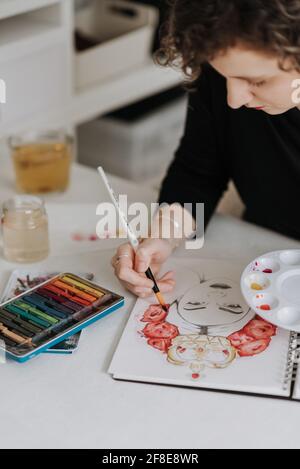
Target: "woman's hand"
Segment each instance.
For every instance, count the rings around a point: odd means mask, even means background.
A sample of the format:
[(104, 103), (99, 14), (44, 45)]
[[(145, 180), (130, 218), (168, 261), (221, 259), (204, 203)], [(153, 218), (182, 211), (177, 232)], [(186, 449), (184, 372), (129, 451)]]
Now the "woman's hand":
[(146, 297), (153, 294), (153, 282), (145, 276), (145, 272), (149, 265), (156, 279), (157, 284), (161, 292), (164, 293), (172, 291), (175, 285), (174, 275), (173, 271), (169, 271), (160, 278), (156, 277), (162, 265), (170, 255), (173, 249), (171, 244), (167, 239), (147, 238), (142, 241), (135, 253), (129, 242), (121, 245), (111, 260), (116, 276), (124, 286), (127, 289), (139, 297)]

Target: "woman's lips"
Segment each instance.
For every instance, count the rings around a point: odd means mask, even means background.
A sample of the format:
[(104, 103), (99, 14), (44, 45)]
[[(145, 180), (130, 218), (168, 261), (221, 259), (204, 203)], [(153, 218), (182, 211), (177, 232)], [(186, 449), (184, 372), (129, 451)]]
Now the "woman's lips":
[(265, 106), (251, 106), (247, 105), (245, 106), (249, 109), (261, 110), (266, 109), (267, 106), (263, 105)]

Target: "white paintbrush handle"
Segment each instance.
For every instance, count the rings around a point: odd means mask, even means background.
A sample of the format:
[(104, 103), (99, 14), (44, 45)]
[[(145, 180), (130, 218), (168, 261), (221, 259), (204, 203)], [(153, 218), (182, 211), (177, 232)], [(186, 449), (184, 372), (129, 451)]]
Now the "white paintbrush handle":
[(123, 226), (123, 227), (127, 234), (130, 243), (134, 250), (136, 251), (139, 245), (139, 242), (135, 234), (131, 228), (127, 220), (125, 215), (122, 211), (119, 204), (118, 200), (110, 184), (102, 167), (100, 165), (97, 169), (104, 183), (112, 201), (119, 215), (119, 217)]

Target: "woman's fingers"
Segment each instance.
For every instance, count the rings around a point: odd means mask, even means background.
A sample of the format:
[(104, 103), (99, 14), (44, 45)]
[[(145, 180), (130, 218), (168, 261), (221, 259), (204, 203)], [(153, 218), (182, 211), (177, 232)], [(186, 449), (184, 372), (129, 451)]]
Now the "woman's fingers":
[(171, 254), (172, 250), (170, 244), (165, 240), (148, 238), (142, 241), (139, 246), (136, 252), (134, 264), (134, 269), (138, 272), (145, 272), (151, 263), (155, 262), (161, 264)]
[(140, 247), (136, 254), (130, 243), (125, 243), (120, 246), (119, 247), (115, 255), (111, 258), (111, 263), (114, 269), (116, 275), (124, 287), (136, 295), (142, 297), (153, 295), (153, 281), (146, 277), (145, 272), (150, 264), (151, 265), (151, 269), (157, 281), (158, 286), (161, 292), (165, 292), (172, 291), (175, 284), (174, 273), (171, 271), (166, 272), (162, 277), (158, 278), (159, 271), (161, 267), (160, 262), (151, 263), (152, 256), (157, 246), (156, 241), (153, 240), (141, 243), (144, 247)]
[(175, 281), (168, 280), (170, 281), (157, 282), (158, 287), (161, 293), (167, 293), (172, 292), (175, 286)]
[(127, 265), (128, 267), (132, 267), (133, 265), (135, 255), (134, 250), (130, 244), (129, 243), (125, 243), (118, 247), (116, 254), (112, 257), (111, 261), (111, 265), (115, 268), (116, 268), (117, 264), (122, 263), (122, 265)]
[(131, 268), (125, 265), (117, 265), (116, 269), (115, 269), (117, 277), (121, 280), (121, 281), (126, 282), (138, 287), (150, 288), (151, 289), (154, 285), (152, 280), (148, 279), (146, 276), (139, 274), (136, 272)]
[(133, 285), (137, 287), (141, 287), (151, 289), (153, 286), (153, 281), (149, 279), (143, 274), (136, 273), (133, 269), (133, 265), (135, 253), (132, 247), (129, 243), (127, 243), (120, 246), (111, 261), (111, 263), (115, 270), (115, 274), (123, 284), (125, 283)]
[(170, 280), (175, 280), (175, 275), (174, 271), (169, 271), (168, 272), (167, 271), (164, 275), (157, 280), (161, 281)]
[[(174, 289), (175, 285), (174, 272), (170, 271), (166, 273), (159, 279), (157, 279), (157, 284), (161, 292), (162, 293), (166, 293), (170, 292)], [(150, 296), (154, 294), (152, 288), (147, 288), (130, 283), (126, 282), (123, 282), (123, 285), (130, 291), (136, 295), (140, 297), (146, 297)]]
[(166, 293), (170, 292), (174, 289), (176, 281), (175, 283), (174, 271), (168, 271), (168, 272), (164, 274), (161, 278), (157, 279), (157, 283), (158, 287), (162, 293)]

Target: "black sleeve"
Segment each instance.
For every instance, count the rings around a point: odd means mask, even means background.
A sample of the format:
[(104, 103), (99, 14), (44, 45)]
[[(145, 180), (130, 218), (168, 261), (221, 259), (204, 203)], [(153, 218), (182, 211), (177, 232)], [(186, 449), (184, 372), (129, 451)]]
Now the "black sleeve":
[[(226, 89), (224, 83), (217, 78), (215, 88), (210, 76), (211, 72), (203, 71), (197, 82), (197, 92), (189, 92), (188, 103), (184, 132), (174, 158), (161, 185), (158, 203), (166, 202), (170, 204), (176, 202), (181, 204), (192, 203), (192, 214), (196, 220), (196, 202), (204, 202), (204, 223), (206, 227), (223, 192), (226, 188), (229, 180), (228, 167), (225, 161), (225, 151), (221, 136), (224, 135), (225, 120), (215, 115), (219, 105), (222, 113), (226, 103)], [(221, 85), (225, 89), (219, 90)]]

